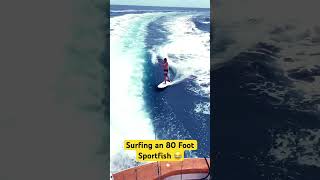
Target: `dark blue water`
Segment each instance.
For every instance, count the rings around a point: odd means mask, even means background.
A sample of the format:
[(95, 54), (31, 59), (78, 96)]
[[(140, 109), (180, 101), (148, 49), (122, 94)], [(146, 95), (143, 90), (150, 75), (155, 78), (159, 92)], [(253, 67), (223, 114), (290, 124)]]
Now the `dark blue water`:
[[(215, 107), (214, 116), (217, 121), (214, 121), (213, 135), (215, 138), (213, 142), (215, 158), (214, 162), (215, 179), (242, 179), (255, 180), (259, 179), (264, 180), (274, 179), (279, 180), (293, 179), (314, 180), (319, 179), (319, 168), (313, 165), (308, 165), (302, 163), (304, 158), (309, 158), (309, 164), (319, 162), (319, 142), (313, 142), (316, 136), (317, 128), (320, 127), (319, 119), (314, 112), (301, 111), (291, 108), (289, 102), (303, 97), (301, 93), (293, 91), (288, 88), (293, 86), (293, 81), (286, 77), (276, 63), (282, 48), (265, 43), (259, 42), (251, 50), (251, 52), (243, 51), (225, 63), (221, 67), (214, 70), (214, 76), (212, 79), (215, 85), (213, 106)], [(314, 105), (309, 102), (302, 102), (305, 109)], [(286, 90), (285, 94), (274, 97), (272, 94)], [(273, 152), (279, 153), (276, 157)], [(286, 158), (286, 153), (291, 154)], [(281, 156), (281, 160), (275, 159)], [(224, 45), (229, 46), (226, 41)]]

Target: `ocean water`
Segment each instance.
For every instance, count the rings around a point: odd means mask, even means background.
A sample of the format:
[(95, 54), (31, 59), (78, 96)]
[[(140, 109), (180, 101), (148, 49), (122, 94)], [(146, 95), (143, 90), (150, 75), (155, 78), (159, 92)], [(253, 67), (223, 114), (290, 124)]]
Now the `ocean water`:
[[(186, 153), (186, 157), (209, 157), (210, 135), (210, 50), (210, 14), (209, 9), (181, 8), (127, 6), (111, 5), (110, 16), (110, 82), (111, 86), (110, 93), (110, 156), (112, 173), (137, 165), (134, 152), (123, 150), (123, 140), (128, 139), (198, 139), (198, 150)], [(156, 86), (163, 81), (163, 70), (159, 59), (168, 58), (170, 68), (169, 75), (175, 84), (161, 91)]]
[[(243, 1), (223, 0), (216, 7), (213, 44), (211, 51), (213, 59), (211, 70), (214, 77), (210, 80), (214, 85), (214, 90), (212, 95), (214, 112), (213, 128), (211, 132), (214, 157), (214, 178), (219, 179), (276, 180), (315, 180), (320, 178), (320, 151), (319, 147), (320, 137), (320, 68), (319, 64), (320, 34), (320, 24), (315, 14), (318, 10), (318, 5), (315, 1), (305, 2), (284, 0), (280, 2), (275, 0), (263, 1), (248, 0)], [(304, 10), (309, 13), (296, 14)]]

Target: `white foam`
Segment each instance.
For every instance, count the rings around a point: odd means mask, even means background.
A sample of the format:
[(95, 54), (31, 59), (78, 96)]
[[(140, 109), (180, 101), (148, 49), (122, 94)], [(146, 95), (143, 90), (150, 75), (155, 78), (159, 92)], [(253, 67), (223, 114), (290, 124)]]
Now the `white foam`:
[(110, 22), (111, 28), (110, 45), (110, 119), (110, 155), (111, 161), (110, 168), (113, 173), (128, 167), (128, 163), (120, 159), (125, 157), (130, 162), (131, 162), (128, 158), (135, 159), (135, 153), (132, 151), (123, 151), (123, 142), (127, 139), (154, 139), (155, 137), (152, 124), (148, 114), (145, 110), (143, 96), (143, 65), (145, 61), (144, 56), (144, 38), (146, 34), (145, 30), (149, 22), (153, 20), (157, 15), (153, 13), (151, 14), (129, 14), (121, 16), (113, 17)]
[(194, 109), (196, 113), (200, 113), (210, 115), (210, 103), (208, 102), (201, 102), (196, 104), (195, 105), (195, 109)]

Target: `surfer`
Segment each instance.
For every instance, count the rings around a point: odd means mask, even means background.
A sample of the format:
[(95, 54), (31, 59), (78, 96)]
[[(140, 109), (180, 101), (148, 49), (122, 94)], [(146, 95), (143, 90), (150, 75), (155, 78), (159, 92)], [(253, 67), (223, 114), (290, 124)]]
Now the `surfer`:
[(164, 84), (166, 84), (166, 81), (170, 82), (168, 75), (169, 67), (167, 60), (167, 58), (164, 58), (164, 64), (163, 62), (164, 72)]

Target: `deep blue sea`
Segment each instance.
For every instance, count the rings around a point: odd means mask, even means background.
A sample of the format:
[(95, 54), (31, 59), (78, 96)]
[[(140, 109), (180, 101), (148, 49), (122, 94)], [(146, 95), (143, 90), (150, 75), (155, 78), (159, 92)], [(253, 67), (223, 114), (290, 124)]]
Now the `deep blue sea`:
[[(116, 172), (137, 165), (135, 161), (135, 152), (123, 151), (123, 140), (128, 139), (198, 139), (198, 150), (186, 153), (186, 157), (209, 157), (210, 147), (210, 76), (210, 9), (130, 6), (111, 5), (110, 16), (110, 77), (111, 89), (110, 94), (111, 138), (111, 172)], [(168, 57), (169, 67), (169, 75), (174, 84), (163, 90), (159, 90), (156, 86), (163, 81), (163, 70), (161, 64), (164, 57)]]
[[(215, 85), (211, 96), (213, 100), (211, 104), (214, 108), (211, 134), (213, 138), (211, 143), (213, 156), (211, 157), (214, 167), (212, 168), (215, 179), (224, 180), (242, 179), (249, 180), (315, 180), (320, 179), (320, 73), (319, 59), (320, 39), (320, 28), (318, 19), (313, 12), (318, 12), (317, 5), (312, 2), (306, 4), (302, 2), (288, 6), (292, 1), (267, 1), (266, 5), (262, 1), (248, 0), (246, 2), (222, 0), (219, 4), (215, 4), (216, 9), (215, 22), (213, 30), (214, 36), (211, 51), (213, 59), (211, 66), (212, 75), (211, 82)], [(301, 11), (303, 6), (309, 12), (296, 15), (297, 10)]]

